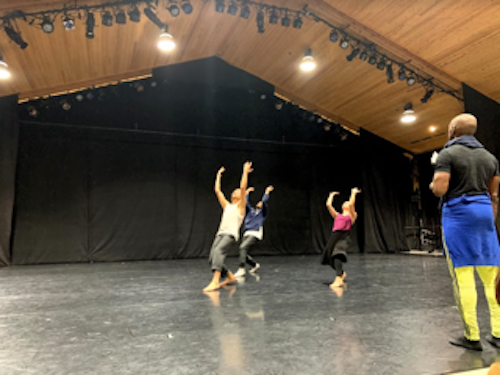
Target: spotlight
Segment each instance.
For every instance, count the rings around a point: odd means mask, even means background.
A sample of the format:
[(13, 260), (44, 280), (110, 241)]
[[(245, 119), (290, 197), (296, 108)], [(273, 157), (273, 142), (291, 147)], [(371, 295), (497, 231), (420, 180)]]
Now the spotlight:
[(116, 14), (115, 19), (117, 24), (126, 24), (127, 18), (126, 20), (126, 15), (124, 11), (120, 9)]
[(175, 17), (179, 16), (180, 12), (180, 8), (175, 4), (172, 4), (168, 9), (171, 15), (171, 16)]
[(79, 102), (83, 101), (84, 97), (82, 94), (78, 94), (77, 96), (76, 94), (76, 100)]
[(37, 117), (38, 116), (38, 112), (35, 107), (31, 106), (28, 107), (28, 112), (29, 116), (33, 117)]
[(377, 69), (381, 70), (385, 70), (386, 66), (386, 60), (382, 58), (378, 63), (377, 65)]
[(241, 9), (240, 16), (241, 17), (245, 19), (248, 19), (250, 15), (250, 7), (246, 4), (244, 4)]
[(10, 26), (5, 26), (4, 30), (10, 39), (15, 43), (22, 49), (27, 49), (28, 45), (22, 38), (21, 34), (16, 31)]
[(165, 25), (156, 15), (150, 8), (145, 8), (144, 11), (144, 13), (150, 21), (156, 25), (156, 26), (162, 30), (165, 28)]
[(435, 132), (437, 129), (437, 127), (435, 126), (430, 126), (429, 129), (430, 132)]
[(168, 32), (168, 27), (169, 26), (165, 25), (163, 32), (160, 34), (158, 42), (158, 48), (162, 50), (163, 51), (169, 52), (175, 49), (176, 45), (172, 35)]
[(339, 36), (336, 30), (334, 29), (332, 29), (330, 33), (330, 37), (329, 37), (331, 42), (336, 43), (338, 41), (339, 37)]
[(357, 49), (353, 49), (351, 53), (347, 56), (346, 57), (347, 61), (351, 62), (355, 57), (359, 54), (360, 50), (359, 48), (355, 48)]
[(86, 37), (90, 39), (94, 38), (95, 18), (94, 14), (93, 13), (89, 13), (87, 14), (86, 27)]
[(136, 22), (136, 23), (140, 22), (140, 18), (141, 14), (138, 8), (134, 6), (133, 8), (129, 10), (128, 14), (131, 22)]
[(276, 110), (278, 110), (278, 111), (282, 109), (283, 107), (283, 103), (281, 102), (277, 102), (275, 105)]
[(403, 67), (404, 66), (401, 66), (399, 71), (398, 72), (398, 79), (401, 81), (405, 80), (406, 78), (407, 80), (407, 76), (405, 71)]
[(53, 32), (54, 30), (54, 25), (50, 18), (48, 16), (44, 16), (42, 21), (40, 25), (43, 31), (48, 34)]
[(430, 88), (428, 88), (427, 87), (426, 92), (424, 95), (421, 99), (421, 103), (427, 103), (430, 98), (431, 98), (434, 93), (434, 89)]
[(232, 1), (229, 5), (227, 11), (228, 14), (235, 16), (237, 14), (238, 8), (234, 1)]
[(186, 2), (181, 5), (182, 9), (186, 15), (190, 15), (193, 11), (193, 7), (190, 2)]
[(340, 42), (340, 47), (343, 49), (347, 49), (349, 46), (349, 42), (348, 38), (344, 36), (344, 38), (343, 36)]
[(74, 20), (68, 16), (66, 15), (63, 20), (63, 25), (65, 29), (65, 30), (69, 31), (74, 30), (76, 26)]
[(330, 131), (331, 129), (331, 124), (325, 124), (324, 126), (324, 130), (326, 131)]
[(301, 29), (301, 28), (303, 24), (303, 22), (299, 14), (298, 13), (293, 23), (293, 27), (296, 29)]
[(291, 23), (291, 19), (289, 18), (287, 13), (284, 14), (286, 15), (282, 18), (281, 23), (281, 25), (284, 27), (289, 27)]
[(410, 77), (407, 78), (407, 84), (408, 86), (412, 86), (416, 83), (416, 79), (415, 78), (410, 76)]
[(390, 64), (388, 64), (386, 68), (386, 73), (388, 81), (389, 84), (394, 83), (394, 77), (392, 63)]
[(405, 105), (403, 114), (400, 120), (401, 122), (405, 124), (409, 124), (414, 122), (416, 121), (416, 117), (415, 112), (413, 109), (412, 103), (410, 102)]
[(366, 61), (368, 58), (368, 52), (365, 50), (364, 50), (360, 53), (359, 58), (362, 61)]
[(258, 33), (262, 33), (261, 34), (265, 32), (264, 23), (264, 14), (262, 10), (263, 9), (260, 9), (257, 15), (257, 19), (256, 17), (257, 23)]
[(63, 100), (62, 102), (61, 100), (61, 105), (63, 110), (68, 111), (71, 109), (71, 105), (67, 100)]
[(316, 63), (313, 57), (312, 56), (312, 51), (313, 50), (310, 49), (306, 50), (305, 55), (302, 60), (300, 64), (300, 69), (305, 72), (309, 72), (315, 69), (316, 67)]
[(216, 12), (220, 13), (224, 13), (225, 7), (224, 0), (216, 0), (215, 4), (215, 8)]
[(11, 74), (9, 70), (8, 65), (3, 59), (3, 58), (0, 53), (0, 79), (5, 80), (3, 79), (7, 79), (11, 77)]
[(320, 124), (323, 122), (323, 119), (320, 117), (317, 118), (317, 123)]
[(90, 91), (88, 94), (87, 92), (86, 98), (89, 100), (93, 100), (94, 96)]
[(277, 24), (279, 19), (278, 14), (274, 6), (270, 14), (269, 19), (269, 23), (274, 25)]
[(102, 15), (102, 25), (107, 26), (109, 27), (113, 25), (113, 18), (112, 14), (108, 11), (105, 11)]

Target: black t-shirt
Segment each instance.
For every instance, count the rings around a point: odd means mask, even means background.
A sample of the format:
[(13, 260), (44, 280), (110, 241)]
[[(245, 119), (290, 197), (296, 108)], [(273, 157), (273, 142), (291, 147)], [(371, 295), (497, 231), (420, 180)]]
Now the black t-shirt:
[(454, 145), (442, 150), (439, 155), (435, 169), (435, 172), (446, 172), (451, 173), (448, 192), (445, 197), (446, 200), (465, 195), (477, 195), (487, 193), (490, 180), (495, 176), (500, 176), (499, 169), (499, 163), (495, 156), (483, 148), (471, 148), (461, 145)]

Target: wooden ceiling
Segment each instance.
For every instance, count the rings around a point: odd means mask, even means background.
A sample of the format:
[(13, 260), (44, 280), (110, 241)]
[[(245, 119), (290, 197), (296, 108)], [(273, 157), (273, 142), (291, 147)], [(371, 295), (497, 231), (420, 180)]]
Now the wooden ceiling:
[[(419, 102), (425, 91), (418, 85), (409, 88), (404, 82), (387, 83), (385, 73), (357, 59), (349, 63), (345, 58), (348, 53), (329, 41), (329, 27), (305, 18), (302, 30), (267, 24), (265, 34), (257, 34), (254, 11), (249, 20), (214, 12), (214, 1), (192, 0), (194, 13), (173, 18), (164, 7), (160, 7), (159, 18), (168, 23), (178, 47), (171, 55), (162, 53), (155, 47), (159, 29), (143, 16), (138, 24), (129, 22), (125, 25), (101, 26), (98, 14), (94, 40), (86, 39), (84, 21), (77, 21), (77, 30), (65, 31), (59, 19), (53, 34), (47, 34), (22, 22), (18, 23), (24, 39), (30, 44), (26, 50), (21, 50), (0, 32), (0, 48), (13, 73), (11, 81), (0, 83), (0, 96), (19, 92), (21, 98), (29, 98), (149, 74), (153, 68), (217, 55), (229, 63), (273, 84), (278, 93), (354, 129), (364, 128), (414, 153), (419, 153), (439, 147), (446, 141), (446, 128), (450, 119), (463, 110), (463, 103), (445, 94), (435, 94), (426, 105)], [(355, 35), (369, 39), (385, 50), (457, 89), (464, 82), (494, 99), (500, 101), (500, 7), (500, 2), (491, 0), (419, 0), (309, 0), (309, 9), (336, 25), (344, 27)], [(66, 0), (1, 0), (0, 14), (17, 9), (36, 11), (63, 6)], [(319, 67), (307, 75), (297, 68), (306, 48), (311, 48)], [(402, 125), (399, 121), (404, 105), (412, 102), (419, 118), (413, 125)], [(294, 9), (302, 9), (306, 2), (295, 0), (269, 0), (266, 2)], [(98, 0), (88, 0), (78, 4), (100, 3)], [(431, 125), (438, 127), (435, 133), (428, 131)]]

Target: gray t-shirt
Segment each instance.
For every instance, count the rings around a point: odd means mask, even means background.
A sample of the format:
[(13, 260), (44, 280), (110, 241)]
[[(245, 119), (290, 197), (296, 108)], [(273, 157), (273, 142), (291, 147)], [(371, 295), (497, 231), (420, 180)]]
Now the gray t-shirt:
[(445, 197), (445, 201), (463, 195), (476, 195), (488, 193), (489, 182), (495, 176), (500, 176), (498, 159), (484, 148), (471, 148), (458, 144), (442, 150), (439, 155), (435, 169), (435, 172), (446, 172), (451, 173), (448, 192)]

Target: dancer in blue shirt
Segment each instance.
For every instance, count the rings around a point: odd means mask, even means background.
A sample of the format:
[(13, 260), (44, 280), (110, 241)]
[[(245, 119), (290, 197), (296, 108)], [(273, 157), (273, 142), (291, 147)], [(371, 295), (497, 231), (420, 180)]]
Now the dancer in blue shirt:
[(258, 202), (255, 208), (252, 207), (249, 202), (249, 194), (254, 191), (254, 187), (247, 189), (246, 194), (246, 204), (247, 212), (243, 226), (243, 239), (240, 248), (240, 265), (238, 270), (235, 274), (236, 277), (240, 277), (246, 274), (246, 264), (250, 265), (251, 268), (249, 272), (254, 273), (260, 268), (260, 264), (254, 261), (250, 255), (248, 254), (250, 249), (259, 241), (263, 240), (263, 226), (268, 214), (268, 202), (270, 193), (274, 190), (274, 186), (268, 186), (266, 189), (261, 201)]

